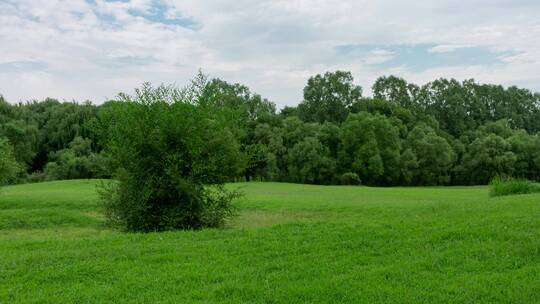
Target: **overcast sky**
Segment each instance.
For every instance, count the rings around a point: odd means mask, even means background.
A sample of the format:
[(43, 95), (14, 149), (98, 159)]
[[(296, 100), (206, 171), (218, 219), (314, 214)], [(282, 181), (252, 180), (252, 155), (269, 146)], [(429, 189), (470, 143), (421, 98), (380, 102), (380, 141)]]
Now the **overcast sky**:
[(540, 91), (540, 0), (412, 0), (270, 1), (137, 0), (132, 1), (74, 0), (65, 1), (45, 0), (0, 0), (0, 94), (12, 102), (51, 97), (68, 100), (91, 100), (96, 103), (115, 97), (118, 92), (131, 92), (143, 82), (185, 84), (200, 68), (210, 76), (244, 84), (280, 106), (297, 104), (302, 98), (302, 90), (309, 76), (331, 70), (341, 69), (350, 71), (369, 96), (374, 79), (382, 75), (394, 74), (420, 84), (441, 77), (474, 78), (478, 81), (520, 86)]

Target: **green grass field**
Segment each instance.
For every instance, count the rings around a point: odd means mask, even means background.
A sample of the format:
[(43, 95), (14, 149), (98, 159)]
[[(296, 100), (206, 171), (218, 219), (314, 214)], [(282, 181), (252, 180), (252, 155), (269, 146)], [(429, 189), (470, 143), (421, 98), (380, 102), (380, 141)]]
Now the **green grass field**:
[(0, 303), (362, 303), (369, 302), (392, 303), (468, 303), (475, 302), (531, 303), (540, 301), (540, 194), (533, 194), (488, 198), (488, 187), (380, 188), (259, 183), (233, 184), (228, 187), (244, 189), (245, 197), (237, 202), (241, 215), (225, 229), (138, 234), (113, 231), (105, 227), (97, 202), (96, 186), (100, 181), (79, 180), (4, 187), (0, 195)]

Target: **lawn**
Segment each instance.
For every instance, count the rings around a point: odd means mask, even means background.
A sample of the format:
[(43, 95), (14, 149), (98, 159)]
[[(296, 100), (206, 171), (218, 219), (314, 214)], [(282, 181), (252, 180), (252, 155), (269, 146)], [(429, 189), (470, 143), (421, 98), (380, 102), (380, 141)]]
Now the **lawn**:
[(274, 183), (230, 184), (229, 188), (241, 188), (246, 195), (237, 202), (239, 217), (222, 229), (141, 234), (117, 232), (105, 227), (97, 201), (96, 186), (100, 181), (81, 180), (52, 182), (5, 187), (0, 194), (0, 303), (307, 303), (439, 303), (443, 302), (526, 303), (538, 302), (540, 293), (540, 193), (490, 198), (486, 187), (372, 188), (367, 187), (317, 186)]

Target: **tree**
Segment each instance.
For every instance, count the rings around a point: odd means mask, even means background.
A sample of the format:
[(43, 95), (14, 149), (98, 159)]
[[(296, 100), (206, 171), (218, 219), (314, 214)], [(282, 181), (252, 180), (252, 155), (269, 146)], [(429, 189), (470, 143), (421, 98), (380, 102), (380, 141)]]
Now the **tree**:
[[(453, 184), (483, 183), (487, 176), (499, 171), (519, 177), (540, 180), (539, 132), (540, 128), (540, 94), (522, 88), (478, 83), (473, 80), (438, 79), (421, 86), (416, 85), (394, 76), (379, 77), (373, 86), (373, 97), (363, 98), (361, 88), (354, 83), (351, 73), (341, 71), (329, 72), (311, 77), (304, 88), (304, 98), (299, 106), (285, 107), (277, 114), (275, 104), (253, 92), (245, 85), (209, 78), (200, 71), (184, 89), (163, 86), (146, 92), (139, 89), (142, 97), (156, 102), (165, 100), (169, 104), (179, 102), (209, 113), (207, 118), (223, 126), (239, 146), (240, 154), (238, 161), (246, 170), (229, 179), (239, 178), (284, 181), (290, 181), (291, 152), (296, 145), (305, 146), (307, 137), (316, 139), (328, 153), (324, 155), (336, 163), (332, 178), (337, 183), (343, 174), (352, 173), (359, 175), (364, 183), (378, 185), (417, 184), (446, 184), (449, 176)], [(106, 177), (120, 168), (117, 158), (109, 158), (108, 140), (111, 129), (118, 121), (118, 110), (130, 96), (122, 95), (124, 99), (112, 100), (98, 106), (85, 102), (62, 102), (51, 98), (11, 104), (0, 96), (0, 136), (8, 140), (13, 155), (22, 169), (16, 180), (22, 181), (26, 170), (27, 180)], [(488, 169), (480, 168), (475, 153), (483, 153)], [(507, 168), (514, 158), (513, 169), (496, 168), (504, 163)], [(346, 119), (350, 113), (357, 115), (347, 124)], [(448, 170), (448, 159), (454, 158)]]
[(257, 178), (267, 180), (272, 180), (276, 179), (279, 174), (277, 166), (275, 154), (271, 153), (266, 145), (258, 143), (254, 144), (244, 145), (244, 152), (247, 157), (247, 164), (244, 173), (245, 179), (249, 181), (254, 178)]
[(540, 137), (530, 135), (524, 130), (518, 130), (511, 136), (507, 140), (511, 146), (512, 152), (516, 155), (516, 159), (514, 176), (516, 177), (534, 180), (540, 180)]
[(46, 150), (58, 150), (67, 148), (76, 136), (93, 139), (93, 133), (89, 123), (96, 115), (97, 107), (88, 102), (81, 104), (74, 102), (68, 102), (54, 105), (46, 109), (44, 115), (48, 116), (45, 123), (41, 127), (42, 135)]
[(304, 90), (304, 99), (298, 107), (298, 114), (301, 119), (308, 122), (317, 122), (322, 123), (326, 121), (332, 122), (340, 124), (346, 119), (349, 111), (349, 107), (361, 97), (362, 91), (361, 86), (355, 85), (351, 72), (337, 71), (335, 72), (327, 72), (323, 75), (317, 75), (310, 78)]
[(4, 185), (13, 182), (16, 178), (21, 169), (15, 158), (13, 154), (13, 147), (9, 143), (7, 139), (0, 137), (0, 185)]
[(327, 148), (322, 145), (320, 141), (313, 137), (306, 137), (301, 141), (294, 145), (288, 154), (288, 159), (289, 165), (288, 167), (290, 180), (294, 182), (313, 184), (329, 184), (333, 182), (335, 169), (335, 161), (329, 157), (329, 152)]
[(419, 168), (418, 160), (416, 155), (411, 148), (406, 148), (402, 153), (400, 157), (400, 161), (401, 179), (404, 184), (410, 185), (415, 183), (415, 178), (417, 174), (418, 166)]
[(44, 169), (44, 179), (48, 180), (71, 179), (96, 178), (106, 178), (110, 177), (110, 160), (101, 153), (94, 153), (91, 148), (92, 141), (81, 137), (77, 137), (69, 144), (69, 148), (50, 153), (49, 160)]
[(340, 141), (340, 128), (333, 123), (325, 122), (320, 127), (317, 136), (318, 140), (329, 150), (330, 155), (333, 159), (337, 159)]
[(515, 154), (511, 150), (511, 144), (502, 137), (495, 134), (483, 134), (468, 146), (467, 151), (463, 157), (461, 165), (456, 168), (459, 178), (463, 181), (470, 184), (487, 184), (493, 178), (497, 176), (512, 176), (514, 172), (517, 159)]
[(418, 117), (414, 117), (411, 111), (395, 103), (382, 99), (362, 98), (351, 106), (351, 113), (367, 112), (373, 114), (380, 114), (389, 118), (393, 125), (399, 128), (400, 136), (405, 137), (409, 128), (412, 129), (415, 123), (423, 120)]
[(427, 113), (433, 115), (439, 122), (441, 128), (449, 133), (453, 136), (458, 137), (468, 130), (474, 129), (479, 125), (471, 116), (470, 106), (473, 95), (461, 83), (454, 79), (448, 80), (442, 78), (429, 83), (422, 87), (423, 93), (419, 95), (424, 98), (418, 102), (425, 108)]
[(276, 109), (275, 104), (257, 94), (252, 94), (248, 87), (240, 84), (231, 84), (220, 79), (211, 79), (204, 87), (199, 98), (198, 103), (202, 105), (209, 105), (222, 108), (227, 108), (235, 111), (241, 124), (247, 124), (256, 121), (261, 121), (267, 119), (271, 119), (272, 116), (276, 115)]
[[(286, 175), (286, 161), (285, 163), (287, 149), (283, 144), (283, 129), (278, 126), (272, 126), (267, 123), (257, 123), (254, 128), (250, 129), (245, 140), (246, 144), (244, 144), (244, 150), (248, 151), (250, 145), (259, 145), (265, 148), (266, 152), (266, 156), (258, 158), (259, 159), (264, 158), (264, 168), (259, 171), (260, 176), (266, 180), (279, 180)], [(261, 155), (260, 150), (263, 149), (260, 147), (255, 149), (260, 153), (257, 155)]]
[(227, 217), (233, 214), (231, 204), (234, 195), (226, 191), (221, 185), (239, 175), (245, 166), (239, 143), (231, 130), (232, 124), (223, 113), (214, 107), (194, 104), (177, 99), (178, 94), (170, 87), (153, 88), (146, 83), (134, 96), (123, 95), (119, 96), (119, 101), (110, 105), (114, 117), (105, 133), (106, 147), (114, 162), (117, 169), (114, 175), (118, 182), (112, 184), (101, 193), (108, 221), (130, 231), (149, 231), (175, 229), (193, 229), (222, 225)]
[(288, 106), (284, 106), (279, 112), (280, 117), (285, 118), (292, 116), (298, 116), (298, 108), (296, 107)]
[(31, 167), (33, 160), (37, 153), (37, 149), (39, 138), (39, 131), (36, 125), (32, 124), (28, 124), (21, 120), (17, 120), (13, 119), (8, 122), (4, 123), (0, 126), (0, 134), (8, 139), (13, 148), (15, 157), (21, 166), (25, 168)]
[(320, 124), (314, 123), (306, 123), (302, 121), (296, 116), (292, 116), (284, 119), (282, 123), (282, 132), (283, 144), (287, 149), (291, 149), (295, 145), (307, 137), (313, 137), (317, 138), (320, 134)]
[(350, 172), (357, 173), (363, 182), (368, 184), (387, 185), (395, 184), (399, 181), (400, 173), (400, 157), (401, 143), (398, 129), (392, 125), (389, 119), (382, 115), (362, 112), (355, 114), (350, 114), (348, 118), (342, 126), (341, 135), (341, 142), (339, 154), (340, 164), (342, 172)]
[(405, 173), (406, 175), (405, 180), (409, 183), (417, 185), (431, 185), (446, 184), (450, 182), (450, 171), (455, 159), (455, 154), (447, 141), (442, 137), (437, 135), (433, 129), (425, 125), (418, 125), (409, 133), (404, 145), (405, 151), (402, 159), (409, 171)]
[(416, 97), (420, 88), (416, 85), (412, 84), (409, 84), (403, 79), (392, 75), (387, 77), (386, 76), (380, 77), (377, 79), (372, 88), (373, 92), (374, 99), (382, 99), (396, 103), (404, 108), (413, 109), (417, 108)]

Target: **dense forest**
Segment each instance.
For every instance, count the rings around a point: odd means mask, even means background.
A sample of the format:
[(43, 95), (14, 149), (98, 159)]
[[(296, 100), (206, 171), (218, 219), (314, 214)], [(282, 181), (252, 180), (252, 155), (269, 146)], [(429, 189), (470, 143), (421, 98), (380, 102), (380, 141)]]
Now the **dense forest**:
[[(478, 83), (473, 80), (438, 79), (423, 85), (416, 85), (394, 76), (378, 78), (372, 88), (372, 97), (364, 97), (362, 88), (356, 85), (350, 72), (337, 71), (311, 77), (304, 88), (303, 101), (295, 107), (288, 106), (278, 111), (275, 104), (240, 84), (232, 84), (219, 79), (209, 79), (203, 74), (197, 75), (187, 87), (180, 89), (163, 86), (155, 88), (145, 84), (132, 95), (120, 94), (117, 98), (98, 105), (87, 102), (63, 102), (53, 99), (12, 104), (0, 97), (0, 183), (18, 183), (60, 179), (101, 178), (111, 177), (119, 160), (112, 157), (108, 143), (111, 137), (122, 138), (121, 130), (114, 128), (118, 112), (115, 108), (132, 98), (157, 98), (181, 100), (199, 110), (179, 109), (176, 118), (185, 122), (186, 128), (170, 131), (182, 138), (183, 145), (194, 132), (213, 131), (201, 138), (212, 141), (215, 149), (224, 149), (223, 158), (215, 161), (221, 166), (227, 164), (228, 180), (257, 180), (320, 184), (359, 184), (385, 186), (406, 185), (463, 185), (486, 184), (495, 176), (511, 176), (540, 181), (540, 94), (522, 88)], [(208, 125), (199, 128), (195, 116), (201, 112), (220, 113), (214, 116), (199, 116), (203, 119), (221, 122), (208, 129)]]

